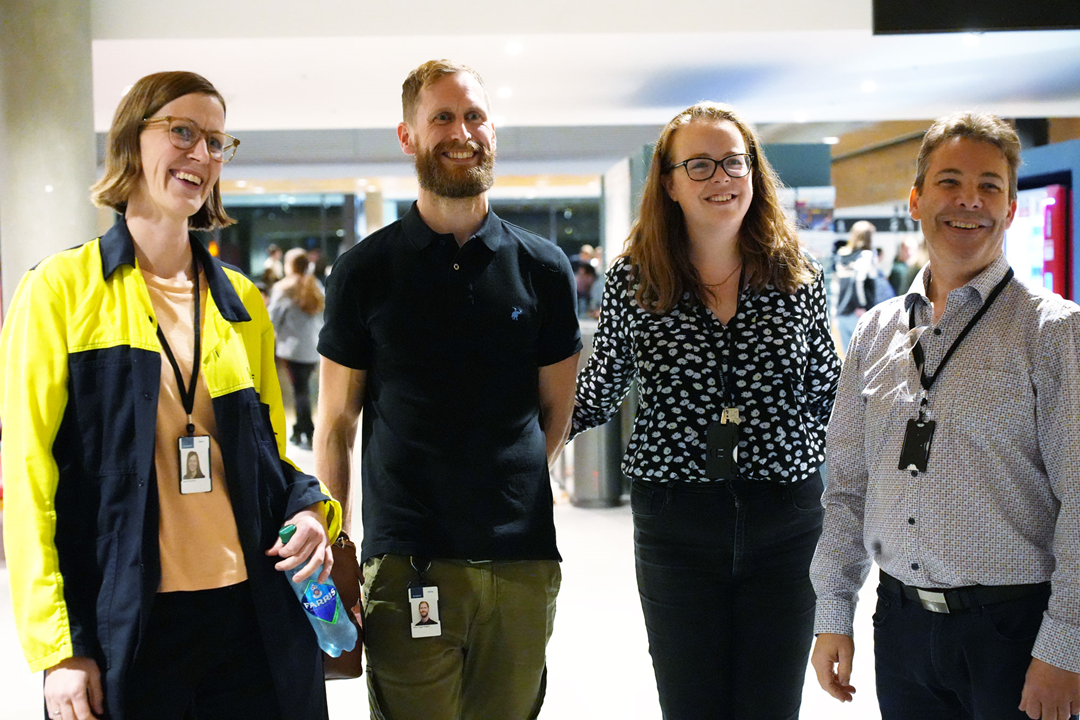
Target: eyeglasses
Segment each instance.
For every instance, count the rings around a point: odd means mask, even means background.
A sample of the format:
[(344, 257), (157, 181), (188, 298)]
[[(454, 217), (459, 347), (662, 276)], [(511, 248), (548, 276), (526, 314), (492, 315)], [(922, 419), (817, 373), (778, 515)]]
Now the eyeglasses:
[(730, 178), (742, 178), (749, 174), (752, 164), (751, 155), (747, 153), (731, 154), (719, 160), (706, 157), (692, 158), (667, 168), (669, 173), (676, 168), (683, 167), (691, 180), (698, 181), (705, 181), (711, 179), (719, 166)]
[(159, 116), (144, 119), (142, 124), (147, 125), (158, 123), (168, 123), (168, 136), (172, 145), (178, 149), (187, 150), (195, 146), (202, 137), (206, 137), (206, 145), (210, 157), (223, 163), (228, 163), (234, 156), (241, 141), (225, 133), (205, 131), (190, 119), (170, 116)]

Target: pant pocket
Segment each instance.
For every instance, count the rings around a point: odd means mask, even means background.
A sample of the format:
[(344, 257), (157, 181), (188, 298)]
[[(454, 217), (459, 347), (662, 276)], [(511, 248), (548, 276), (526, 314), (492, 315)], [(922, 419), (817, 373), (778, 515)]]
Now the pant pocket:
[(633, 482), (631, 489), (631, 509), (634, 516), (641, 517), (653, 517), (658, 515), (663, 511), (666, 501), (668, 490), (667, 484), (638, 481)]

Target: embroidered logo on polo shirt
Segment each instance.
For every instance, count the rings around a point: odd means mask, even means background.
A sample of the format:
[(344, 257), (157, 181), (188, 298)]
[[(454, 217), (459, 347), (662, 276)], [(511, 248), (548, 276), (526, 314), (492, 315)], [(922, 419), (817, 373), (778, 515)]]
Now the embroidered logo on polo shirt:
[(514, 321), (518, 320), (519, 316), (523, 313), (523, 309), (519, 308), (515, 306), (512, 309), (511, 319)]

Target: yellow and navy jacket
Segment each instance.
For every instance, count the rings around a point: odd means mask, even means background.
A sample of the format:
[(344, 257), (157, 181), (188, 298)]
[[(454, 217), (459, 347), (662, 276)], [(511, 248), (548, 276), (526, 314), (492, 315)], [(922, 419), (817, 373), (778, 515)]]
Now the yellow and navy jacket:
[[(122, 718), (125, 678), (160, 582), (157, 486), (154, 466), (156, 421), (161, 362), (153, 306), (135, 258), (134, 244), (123, 218), (102, 237), (47, 258), (25, 276), (18, 287), (0, 335), (0, 418), (3, 422), (4, 536), (18, 634), (32, 671), (41, 671), (72, 655), (96, 658), (101, 668), (110, 718)], [(314, 635), (284, 575), (263, 552), (273, 545), (284, 520), (306, 507), (322, 501), (332, 539), (340, 527), (340, 508), (313, 477), (302, 473), (284, 456), (284, 416), (274, 360), (274, 333), (259, 291), (240, 272), (222, 265), (194, 238), (191, 244), (209, 285), (204, 322), (200, 370), (211, 396), (232, 506), (262, 633), (285, 718), (326, 717), (321, 661)]]

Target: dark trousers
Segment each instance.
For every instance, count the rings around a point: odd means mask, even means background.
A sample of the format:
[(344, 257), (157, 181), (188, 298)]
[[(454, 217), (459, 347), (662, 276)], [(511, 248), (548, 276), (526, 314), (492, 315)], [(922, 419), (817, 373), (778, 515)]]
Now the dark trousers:
[(794, 486), (736, 481), (704, 484), (680, 482), (658, 483), (635, 481), (632, 487), (637, 577), (664, 720), (790, 720), (798, 717), (812, 637), (815, 599), (808, 572), (823, 520), (821, 476), (817, 473)]
[(311, 375), (317, 365), (309, 363), (301, 363), (287, 360), (286, 364), (292, 381), (295, 404), (296, 420), (293, 431), (294, 438), (304, 433), (310, 443), (314, 428), (312, 417), (309, 383)]
[(883, 720), (1025, 720), (1028, 716), (1018, 709), (1032, 650), (1050, 594), (1049, 588), (1030, 596), (954, 614), (939, 614), (924, 609), (921, 604), (879, 586), (874, 625), (877, 694)]
[(146, 633), (139, 646), (128, 681), (125, 717), (134, 720), (234, 720), (238, 718), (281, 719), (271, 673), (257, 621), (249, 584), (245, 582), (224, 588), (191, 592), (159, 593), (155, 599)]

